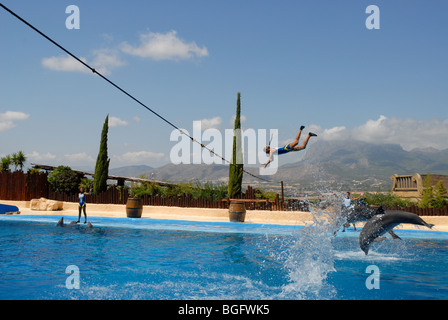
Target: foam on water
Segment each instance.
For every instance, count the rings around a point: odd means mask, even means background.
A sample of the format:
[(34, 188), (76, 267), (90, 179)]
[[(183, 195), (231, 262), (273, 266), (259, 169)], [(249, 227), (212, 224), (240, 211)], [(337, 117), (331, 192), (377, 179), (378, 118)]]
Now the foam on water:
[(91, 281), (84, 281), (88, 284), (82, 286), (79, 290), (67, 292), (63, 285), (59, 286), (60, 292), (55, 293), (53, 297), (45, 297), (57, 299), (61, 297), (60, 291), (66, 297), (68, 293), (70, 299), (106, 300), (115, 299), (127, 299), (131, 300), (150, 299), (180, 299), (197, 300), (201, 299), (218, 300), (229, 300), (234, 299), (239, 296), (247, 299), (254, 299), (261, 300), (272, 299), (272, 294), (275, 294), (275, 288), (270, 287), (261, 281), (255, 281), (245, 276), (214, 272), (199, 274), (180, 270), (168, 275), (163, 270), (159, 270), (145, 274), (140, 274), (137, 280), (123, 283), (110, 280), (106, 283), (96, 284)]
[(371, 251), (367, 257), (362, 250), (357, 250), (355, 251), (335, 251), (335, 259), (338, 260), (364, 261), (373, 263), (374, 262), (400, 261), (409, 260), (397, 253), (392, 253), (388, 254), (380, 253), (373, 251)]

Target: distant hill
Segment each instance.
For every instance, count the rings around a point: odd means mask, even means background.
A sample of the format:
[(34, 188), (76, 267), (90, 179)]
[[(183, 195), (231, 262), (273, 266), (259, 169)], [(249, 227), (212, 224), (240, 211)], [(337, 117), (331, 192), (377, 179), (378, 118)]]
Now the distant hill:
[[(391, 186), (390, 175), (397, 174), (428, 173), (439, 174), (448, 174), (448, 149), (440, 151), (435, 149), (422, 149), (406, 151), (399, 145), (391, 144), (376, 144), (353, 141), (318, 141), (309, 148), (303, 160), (298, 162), (281, 167), (279, 177), (292, 183), (299, 183), (311, 186), (317, 181), (325, 182), (329, 186), (352, 190), (356, 188), (367, 190), (388, 190)], [(314, 179), (314, 183), (309, 180)]]
[(390, 176), (391, 174), (421, 173), (448, 174), (448, 149), (440, 151), (434, 148), (420, 149), (416, 149), (409, 151), (405, 151), (401, 146), (394, 144), (379, 144), (365, 143), (357, 141), (345, 142), (347, 141), (318, 141), (309, 149), (304, 158), (303, 162), (320, 163), (332, 163), (342, 168), (347, 168), (355, 175), (376, 174), (380, 175), (385, 174)]
[(222, 165), (191, 164), (182, 164), (176, 165), (172, 164), (168, 164), (157, 168), (145, 173), (154, 175), (155, 179), (163, 181), (174, 182), (185, 182), (193, 180), (223, 182), (227, 182), (228, 176), (228, 166)]
[(153, 168), (149, 166), (145, 165), (133, 165), (131, 166), (126, 166), (117, 168), (109, 169), (109, 174), (112, 175), (130, 177), (140, 177), (138, 176), (152, 170)]
[[(326, 188), (334, 190), (389, 190), (391, 186), (391, 174), (429, 173), (438, 174), (448, 174), (448, 149), (440, 150), (429, 148), (406, 151), (399, 145), (391, 144), (384, 144), (380, 145), (355, 141), (326, 141), (320, 140), (309, 146), (303, 160), (280, 167), (275, 175), (266, 177), (273, 183), (263, 182), (246, 174), (242, 183), (246, 184), (278, 187), (280, 181), (284, 181), (285, 186), (290, 186), (297, 190), (317, 190), (325, 191)], [(161, 167), (153, 169), (147, 166), (135, 166), (119, 168), (110, 170), (111, 174), (130, 176), (138, 176), (142, 173), (159, 180), (173, 182), (197, 180), (201, 181), (228, 182), (228, 166), (221, 165), (191, 164), (184, 164), (178, 165), (168, 164)], [(256, 175), (260, 174), (257, 167), (246, 167), (246, 170)]]

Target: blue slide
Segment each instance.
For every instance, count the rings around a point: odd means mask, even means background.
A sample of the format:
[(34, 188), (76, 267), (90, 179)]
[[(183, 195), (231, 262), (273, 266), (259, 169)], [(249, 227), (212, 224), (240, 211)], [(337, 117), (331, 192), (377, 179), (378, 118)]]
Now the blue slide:
[(3, 214), (11, 212), (14, 213), (19, 211), (18, 207), (17, 206), (7, 205), (0, 204), (0, 214)]

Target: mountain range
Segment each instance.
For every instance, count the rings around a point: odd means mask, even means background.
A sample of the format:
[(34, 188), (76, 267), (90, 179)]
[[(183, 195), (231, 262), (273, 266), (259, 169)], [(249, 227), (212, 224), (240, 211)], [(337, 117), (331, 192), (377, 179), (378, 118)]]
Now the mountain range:
[[(385, 191), (391, 188), (391, 175), (396, 174), (430, 173), (435, 174), (448, 174), (448, 149), (442, 150), (431, 148), (415, 149), (407, 151), (397, 144), (377, 144), (354, 141), (327, 141), (321, 140), (314, 143), (306, 149), (306, 153), (302, 160), (279, 167), (277, 173), (272, 176), (263, 176), (271, 182), (262, 181), (248, 175), (244, 175), (243, 183), (255, 186), (270, 187), (276, 189), (282, 180), (285, 186), (292, 187), (295, 191), (306, 190), (318, 190), (325, 191), (325, 189), (376, 191), (381, 190)], [(142, 174), (159, 180), (172, 182), (189, 181), (193, 180), (219, 182), (228, 182), (228, 166), (221, 165), (191, 164), (168, 164), (161, 167), (153, 168), (146, 166), (134, 166), (111, 169), (109, 174), (128, 176), (138, 176)], [(245, 170), (255, 175), (259, 175), (259, 168), (245, 166)]]
[(138, 177), (142, 174), (144, 174), (154, 169), (154, 168), (151, 167), (146, 165), (131, 165), (133, 166), (128, 166), (110, 169), (109, 170), (109, 174), (111, 175), (129, 177)]

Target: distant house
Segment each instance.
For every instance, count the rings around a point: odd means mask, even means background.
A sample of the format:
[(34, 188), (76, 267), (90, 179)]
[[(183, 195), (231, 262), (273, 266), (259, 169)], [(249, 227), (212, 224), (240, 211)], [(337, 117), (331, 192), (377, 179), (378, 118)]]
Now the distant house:
[[(401, 175), (395, 174), (390, 177), (393, 183), (392, 190), (393, 194), (403, 198), (407, 198), (410, 200), (418, 200), (422, 197), (423, 187), (424, 182), (427, 174), (420, 174), (416, 173), (411, 175)], [(448, 189), (448, 175), (442, 175), (430, 174), (431, 185), (434, 186), (441, 180), (446, 189)]]

